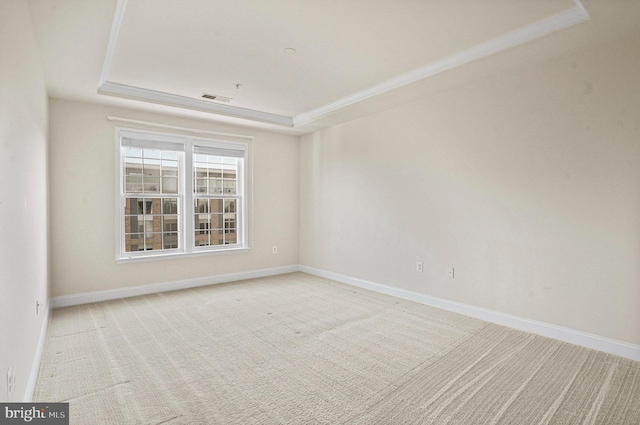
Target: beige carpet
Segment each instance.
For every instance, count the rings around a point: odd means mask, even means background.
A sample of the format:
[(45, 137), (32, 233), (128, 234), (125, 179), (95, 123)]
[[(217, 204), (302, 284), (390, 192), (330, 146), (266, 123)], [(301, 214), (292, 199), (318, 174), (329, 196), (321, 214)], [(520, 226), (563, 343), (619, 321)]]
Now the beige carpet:
[(299, 273), (54, 310), (33, 400), (70, 403), (71, 424), (513, 424), (640, 424), (640, 363), (491, 324), (474, 319)]

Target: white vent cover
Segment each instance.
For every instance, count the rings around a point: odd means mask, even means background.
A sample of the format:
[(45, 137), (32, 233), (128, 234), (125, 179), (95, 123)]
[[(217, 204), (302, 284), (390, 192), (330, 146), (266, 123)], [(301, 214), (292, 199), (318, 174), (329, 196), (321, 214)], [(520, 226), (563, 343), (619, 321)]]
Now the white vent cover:
[(219, 102), (229, 103), (229, 102), (233, 99), (228, 97), (217, 95), (205, 93), (202, 93), (202, 98), (208, 99)]

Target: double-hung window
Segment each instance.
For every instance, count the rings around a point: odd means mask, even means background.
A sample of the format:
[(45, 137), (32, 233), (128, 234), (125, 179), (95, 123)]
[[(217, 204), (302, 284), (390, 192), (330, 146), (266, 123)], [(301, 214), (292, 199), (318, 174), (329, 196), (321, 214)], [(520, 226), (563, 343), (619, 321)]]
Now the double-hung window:
[(116, 128), (117, 156), (117, 173), (116, 260), (128, 260), (215, 252), (247, 250), (246, 170), (247, 144), (129, 129)]

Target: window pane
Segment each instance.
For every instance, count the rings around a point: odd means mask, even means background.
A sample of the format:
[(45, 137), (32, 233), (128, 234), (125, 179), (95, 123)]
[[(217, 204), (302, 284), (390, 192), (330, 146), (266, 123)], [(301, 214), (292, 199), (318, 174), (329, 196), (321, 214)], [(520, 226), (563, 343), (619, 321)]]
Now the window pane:
[(162, 151), (161, 156), (163, 160), (178, 160), (178, 152), (174, 151)]
[(124, 156), (127, 157), (134, 157), (141, 158), (142, 156), (142, 149), (139, 148), (127, 147), (125, 148), (124, 149)]
[[(145, 221), (141, 218), (138, 219), (134, 221), (136, 222), (132, 222), (131, 232), (133, 233), (137, 233), (141, 234), (145, 232)], [(135, 217), (134, 215), (132, 218)]]
[(178, 198), (126, 198), (125, 203), (124, 232), (125, 236), (125, 252), (178, 248), (178, 225), (179, 216), (177, 212)]
[(126, 198), (125, 203), (125, 215), (136, 215), (144, 213), (144, 198)]
[(196, 231), (195, 237), (194, 240), (194, 245), (197, 246), (208, 246), (210, 238), (209, 231)]
[(162, 249), (162, 233), (145, 233), (145, 250), (155, 250)]
[(224, 180), (224, 193), (227, 194), (236, 194), (236, 180)]
[(161, 229), (165, 232), (177, 232), (178, 230), (178, 216), (176, 215), (171, 215), (169, 216), (163, 216), (163, 229)]
[(147, 193), (160, 193), (160, 177), (150, 177), (145, 175), (143, 180), (144, 186), (144, 192)]
[(144, 175), (147, 176), (155, 177), (159, 177), (160, 175), (161, 165), (161, 161), (152, 159), (146, 159), (145, 157), (143, 164)]
[(163, 201), (163, 214), (177, 214), (177, 198), (164, 198)]
[(224, 176), (223, 174), (224, 179), (236, 180), (237, 173), (236, 168), (232, 168), (230, 169), (228, 168), (224, 170)]
[(175, 177), (162, 177), (162, 192), (165, 193), (172, 193), (170, 194), (178, 193), (178, 179)]
[(163, 248), (166, 249), (178, 248), (178, 233), (163, 233)]
[[(145, 201), (145, 214), (152, 214), (157, 215), (161, 214), (161, 202), (162, 198), (147, 198)], [(171, 198), (174, 199), (176, 198)]]
[(223, 211), (223, 199), (211, 199), (210, 202), (210, 212), (213, 213), (222, 213)]
[(138, 218), (141, 216), (125, 216), (125, 233), (129, 234), (130, 233), (144, 233), (144, 220)]
[(221, 194), (222, 192), (222, 180), (218, 179), (209, 179), (209, 194)]
[(143, 153), (144, 158), (159, 159), (161, 158), (161, 155), (162, 151), (153, 149), (145, 149), (144, 148)]
[(210, 228), (209, 214), (195, 214), (194, 219), (194, 227), (197, 234), (208, 234), (208, 231)]
[(218, 229), (220, 230), (212, 230), (211, 233), (211, 237), (210, 244), (213, 245), (220, 245), (224, 244), (224, 234), (222, 229)]
[(194, 166), (194, 173), (196, 178), (204, 178), (208, 177), (207, 172), (208, 174), (207, 168), (207, 164), (205, 163), (195, 163)]
[[(142, 158), (131, 158), (125, 157), (124, 160), (125, 186), (124, 191), (130, 193), (135, 192), (142, 193)], [(124, 151), (136, 150), (131, 154), (137, 153), (139, 157), (143, 154), (141, 149), (128, 148)]]
[(237, 199), (225, 199), (224, 204), (224, 212), (227, 213), (233, 213), (237, 212)]
[(212, 178), (218, 178), (218, 179), (222, 178), (222, 169), (217, 166), (211, 166), (213, 167), (209, 169), (209, 177)]
[(225, 214), (224, 217), (224, 225), (225, 233), (227, 234), (232, 233), (236, 233), (236, 223), (237, 223), (235, 214)]
[(144, 223), (144, 228), (146, 233), (153, 233), (155, 229), (154, 228), (153, 223), (154, 225), (154, 216), (146, 215), (145, 215), (143, 219)]
[(209, 202), (208, 199), (197, 198), (195, 202), (195, 212), (198, 213), (208, 213), (209, 211), (208, 206)]
[(125, 158), (125, 174), (128, 175), (136, 174), (136, 175), (140, 174), (141, 176), (142, 172), (142, 162), (140, 159), (136, 158)]
[(132, 252), (142, 250), (144, 250), (144, 243), (143, 238), (144, 234), (129, 234), (125, 236), (125, 252)]
[(142, 173), (138, 175), (129, 175), (125, 176), (125, 193), (143, 193), (143, 178)]
[(163, 160), (161, 164), (161, 171), (163, 176), (177, 177), (178, 175), (178, 162), (176, 161)]
[(207, 179), (196, 179), (195, 183), (194, 188), (195, 193), (202, 194), (207, 194)]
[(223, 215), (221, 214), (211, 214), (211, 228), (214, 229), (223, 229)]
[(225, 233), (225, 244), (236, 244), (237, 242), (237, 233), (235, 232), (228, 232), (230, 233)]
[(145, 149), (126, 147), (123, 152), (124, 170), (124, 193), (179, 193), (179, 182), (178, 175), (179, 171), (178, 152), (174, 151), (164, 151), (156, 149)]

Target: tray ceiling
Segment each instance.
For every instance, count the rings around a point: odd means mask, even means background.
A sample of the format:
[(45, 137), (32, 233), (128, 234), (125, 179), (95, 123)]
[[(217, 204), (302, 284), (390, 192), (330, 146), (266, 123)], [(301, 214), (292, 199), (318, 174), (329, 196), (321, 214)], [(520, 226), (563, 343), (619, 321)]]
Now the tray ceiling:
[[(94, 91), (103, 96), (113, 96), (295, 128), (321, 119), (351, 106), (586, 20), (589, 16), (578, 0), (267, 0), (127, 0), (92, 2), (76, 0), (32, 0), (30, 4), (40, 42), (44, 44), (45, 70), (53, 92), (63, 92), (75, 84), (89, 84), (90, 77), (72, 74), (78, 71), (90, 72)], [(69, 70), (66, 77), (60, 66), (51, 66), (53, 50), (74, 36), (77, 54), (92, 64), (90, 68), (77, 57), (69, 58)], [(201, 98), (204, 93), (230, 98), (223, 102)], [(42, 33), (49, 33), (50, 39), (43, 40)]]

